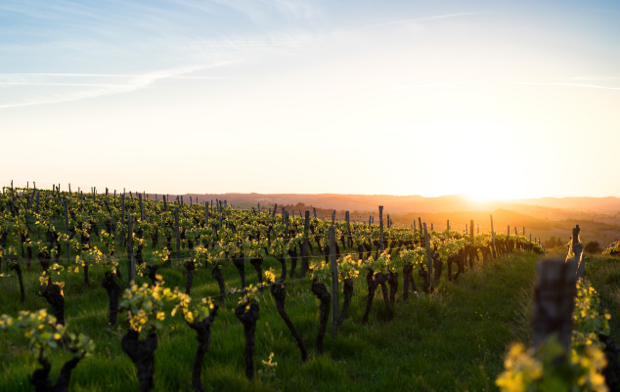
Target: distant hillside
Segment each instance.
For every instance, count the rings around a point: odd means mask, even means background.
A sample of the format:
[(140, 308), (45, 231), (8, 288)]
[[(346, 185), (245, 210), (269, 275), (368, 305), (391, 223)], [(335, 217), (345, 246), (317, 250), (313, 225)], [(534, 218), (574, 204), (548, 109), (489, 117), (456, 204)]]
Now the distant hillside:
[(377, 195), (309, 194), (250, 194), (228, 193), (226, 194), (191, 194), (183, 195), (185, 202), (189, 202), (190, 195), (194, 202), (224, 200), (240, 208), (251, 208), (259, 203), (264, 208), (273, 207), (277, 202), (279, 211), (283, 206), (297, 215), (307, 209), (312, 211), (313, 207), (317, 209), (317, 216), (327, 218), (336, 210), (336, 219), (340, 220), (344, 219), (344, 211), (350, 211), (352, 220), (368, 222), (369, 215), (375, 216), (375, 223), (378, 223), (378, 206), (383, 204), (385, 216), (389, 215), (396, 225), (411, 226), (418, 217), (429, 225), (433, 224), (435, 229), (444, 230), (448, 219), (452, 229), (463, 230), (473, 218), (476, 231), (480, 225), (480, 232), (488, 232), (490, 228), (490, 215), (493, 214), (495, 231), (503, 233), (507, 232), (507, 226), (511, 226), (511, 235), (515, 226), (520, 234), (526, 227), (526, 233), (545, 240), (552, 237), (560, 238), (564, 241), (568, 241), (572, 228), (579, 224), (582, 229), (582, 240), (599, 240), (604, 244), (620, 237), (620, 198), (612, 197), (601, 198), (583, 197), (527, 199), (511, 200), (489, 200), (482, 202), (464, 196), (454, 195), (437, 197)]
[(454, 195), (437, 197), (377, 195), (307, 194), (260, 194), (254, 193), (248, 194), (229, 193), (225, 194), (209, 194), (203, 195), (195, 194), (187, 195), (199, 200), (225, 199), (230, 203), (240, 203), (294, 205), (301, 203), (305, 205), (329, 209), (356, 211), (362, 212), (369, 211), (376, 211), (379, 205), (383, 205), (386, 211), (400, 214), (412, 211), (435, 213), (444, 212), (506, 209), (529, 215), (544, 216), (554, 220), (564, 219), (589, 213), (616, 214), (620, 217), (620, 198), (615, 197), (597, 198), (587, 197), (553, 198), (503, 200), (491, 200), (480, 202), (466, 196)]

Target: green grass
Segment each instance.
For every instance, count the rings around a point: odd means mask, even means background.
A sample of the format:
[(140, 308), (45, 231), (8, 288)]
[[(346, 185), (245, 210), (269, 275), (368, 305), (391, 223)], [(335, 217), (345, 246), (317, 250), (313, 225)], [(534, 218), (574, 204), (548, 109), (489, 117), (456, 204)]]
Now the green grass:
[[(257, 370), (263, 369), (262, 363), (272, 351), (278, 364), (274, 381), (257, 378), (251, 382), (244, 377), (244, 338), (242, 326), (231, 311), (237, 303), (238, 297), (229, 297), (215, 320), (203, 371), (203, 382), (207, 391), (372, 391), (381, 390), (410, 391), (496, 390), (494, 380), (502, 368), (502, 359), (508, 344), (515, 340), (529, 342), (529, 321), (531, 305), (531, 289), (535, 276), (534, 264), (539, 256), (517, 252), (485, 268), (479, 267), (460, 276), (457, 283), (440, 280), (433, 295), (421, 295), (402, 302), (402, 275), (393, 321), (387, 321), (388, 314), (380, 294), (375, 298), (369, 324), (361, 325), (365, 305), (366, 281), (358, 278), (350, 311), (335, 340), (326, 335), (323, 356), (319, 355), (314, 348), (318, 322), (318, 302), (311, 292), (309, 280), (287, 279), (287, 311), (309, 350), (309, 360), (303, 364), (298, 348), (275, 308), (275, 304), (267, 290), (260, 295), (260, 318), (257, 325), (255, 365)], [(91, 287), (84, 287), (82, 274), (72, 274), (66, 280), (66, 317), (69, 330), (86, 333), (97, 342), (96, 355), (82, 361), (72, 373), (71, 391), (136, 391), (138, 384), (134, 366), (120, 348), (120, 338), (124, 332), (125, 318), (122, 314), (114, 330), (107, 329), (107, 296), (99, 284), (103, 276), (96, 269), (91, 275)], [(160, 335), (159, 346), (156, 352), (155, 391), (191, 391), (191, 367), (196, 345), (193, 331), (178, 317), (166, 320), (167, 325)], [(27, 379), (37, 365), (23, 337), (1, 334), (0, 342), (0, 391), (33, 391)], [(21, 309), (35, 310), (48, 307), (43, 298), (34, 295), (40, 288), (38, 280), (39, 265), (34, 263), (31, 271), (25, 274), (27, 297), (25, 305), (19, 304), (19, 291), (16, 279), (0, 279), (0, 312), (14, 315)], [(219, 294), (217, 284), (203, 268), (195, 273), (192, 298)], [(177, 269), (162, 269), (167, 286), (184, 287), (184, 272)], [(227, 287), (239, 287), (239, 277), (231, 262), (222, 269)], [(58, 350), (52, 354), (52, 380), (56, 379), (62, 365), (70, 355)], [(249, 283), (256, 283), (256, 275), (249, 262), (245, 268)], [(268, 258), (263, 266), (279, 271), (279, 263)], [(422, 283), (416, 275), (418, 288)], [(122, 261), (122, 273), (127, 268)]]
[(586, 261), (586, 278), (590, 280), (600, 296), (601, 303), (601, 307), (608, 310), (611, 316), (610, 325), (611, 334), (615, 339), (617, 345), (620, 339), (620, 257), (603, 256), (599, 255), (597, 256), (589, 256)]

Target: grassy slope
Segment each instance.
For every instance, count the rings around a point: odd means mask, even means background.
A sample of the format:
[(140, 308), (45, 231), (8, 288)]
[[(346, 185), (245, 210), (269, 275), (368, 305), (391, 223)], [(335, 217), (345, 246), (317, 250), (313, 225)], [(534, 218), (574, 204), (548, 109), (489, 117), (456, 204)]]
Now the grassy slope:
[[(275, 308), (274, 301), (266, 290), (262, 296), (260, 316), (257, 327), (256, 370), (262, 369), (261, 360), (266, 360), (271, 352), (275, 353), (274, 361), (278, 363), (275, 380), (245, 380), (243, 363), (244, 347), (243, 328), (231, 311), (237, 303), (237, 297), (229, 298), (215, 321), (203, 372), (203, 381), (207, 390), (228, 391), (272, 391), (276, 390), (315, 391), (416, 390), (494, 390), (493, 381), (502, 368), (502, 357), (510, 340), (529, 340), (528, 317), (536, 256), (518, 252), (485, 269), (478, 268), (461, 276), (456, 284), (441, 280), (434, 295), (422, 295), (402, 303), (402, 276), (394, 321), (388, 322), (385, 307), (380, 296), (375, 298), (369, 324), (361, 326), (366, 288), (365, 279), (358, 279), (350, 312), (336, 339), (326, 336), (324, 356), (319, 356), (313, 348), (318, 322), (318, 302), (310, 291), (308, 279), (287, 281), (287, 310), (309, 350), (310, 358), (305, 364), (301, 362), (299, 351)], [(133, 365), (120, 348), (122, 314), (114, 331), (106, 328), (107, 295), (99, 285), (102, 276), (96, 272), (91, 275), (92, 288), (85, 288), (81, 275), (73, 275), (66, 279), (67, 324), (70, 330), (87, 333), (98, 345), (96, 355), (81, 362), (72, 375), (72, 391), (116, 391), (137, 390), (137, 378)], [(194, 334), (178, 317), (167, 320), (168, 326), (161, 334), (156, 356), (155, 391), (191, 391), (191, 366), (196, 346)], [(0, 339), (0, 391), (32, 391), (27, 378), (38, 364), (24, 348), (27, 344), (24, 338), (3, 334)], [(20, 305), (16, 279), (0, 279), (0, 313), (16, 314), (19, 309), (33, 310), (48, 306), (43, 299), (32, 294), (38, 290), (38, 265), (33, 265), (35, 272), (26, 274), (27, 301)], [(192, 298), (218, 294), (217, 284), (204, 269), (195, 275)], [(167, 268), (161, 272), (168, 286), (184, 287), (184, 272)], [(239, 287), (239, 279), (235, 267), (223, 268), (227, 286)], [(54, 380), (68, 354), (54, 351), (52, 358)], [(250, 283), (256, 282), (256, 274), (248, 263), (246, 270)], [(265, 262), (277, 271), (275, 260)]]
[(586, 277), (590, 279), (595, 288), (599, 293), (601, 301), (601, 305), (603, 309), (607, 309), (611, 315), (610, 326), (611, 334), (616, 342), (616, 346), (620, 340), (620, 257), (598, 256), (589, 256), (586, 265)]

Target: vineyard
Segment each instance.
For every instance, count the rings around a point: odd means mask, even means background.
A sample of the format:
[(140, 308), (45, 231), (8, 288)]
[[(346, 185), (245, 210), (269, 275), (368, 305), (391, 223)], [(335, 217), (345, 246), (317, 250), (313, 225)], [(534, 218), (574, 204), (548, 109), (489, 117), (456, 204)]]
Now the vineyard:
[[(429, 326), (456, 317), (457, 307), (446, 312), (446, 303), (467, 295), (463, 291), (489, 283), (516, 269), (532, 270), (532, 263), (544, 250), (521, 235), (490, 233), (477, 234), (452, 231), (434, 232), (419, 220), (417, 228), (393, 227), (388, 217), (384, 226), (381, 206), (379, 224), (317, 219), (306, 210), (304, 218), (286, 210), (232, 209), (224, 200), (202, 205), (180, 200), (154, 200), (143, 194), (127, 195), (61, 192), (57, 189), (5, 188), (0, 198), (0, 294), (2, 298), (0, 326), (0, 362), (5, 370), (0, 377), (0, 389), (18, 391), (85, 390), (270, 390), (274, 389), (331, 390), (337, 384), (346, 389), (343, 379), (359, 379), (350, 375), (347, 362), (354, 363), (358, 350), (380, 353), (382, 349), (398, 351), (402, 325), (416, 321)], [(438, 340), (433, 335), (412, 337), (421, 331), (404, 331), (407, 335), (431, 353)], [(494, 356), (502, 356), (506, 344), (498, 343)], [(485, 306), (489, 305), (491, 290), (483, 294)], [(462, 377), (469, 369), (450, 369)], [(463, 317), (471, 315), (463, 303)], [(503, 281), (505, 287), (521, 283)], [(438, 291), (451, 293), (446, 300)], [(308, 379), (316, 379), (317, 385), (307, 384)], [(289, 374), (285, 381), (278, 375)]]

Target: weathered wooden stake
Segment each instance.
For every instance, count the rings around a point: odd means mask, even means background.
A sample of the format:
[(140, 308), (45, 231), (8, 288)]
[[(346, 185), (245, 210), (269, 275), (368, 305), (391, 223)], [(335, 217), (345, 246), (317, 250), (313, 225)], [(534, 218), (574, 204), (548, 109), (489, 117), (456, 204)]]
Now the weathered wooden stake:
[(135, 258), (133, 252), (133, 215), (129, 215), (128, 218), (127, 248), (128, 264), (128, 276), (129, 286), (131, 287), (135, 282), (136, 269), (135, 266)]
[(175, 224), (176, 244), (176, 255), (177, 263), (180, 263), (181, 257), (181, 246), (180, 241), (179, 220), (179, 216), (178, 207), (175, 207)]
[(125, 196), (124, 192), (121, 196), (121, 201), (122, 217), (122, 221), (124, 225), (126, 220), (125, 215)]
[(539, 346), (550, 334), (556, 334), (560, 343), (567, 349), (570, 343), (573, 326), (573, 319), (574, 299), (576, 292), (576, 276), (574, 272), (577, 268), (577, 263), (573, 260), (564, 261), (560, 258), (540, 260), (536, 266), (538, 278), (534, 291), (535, 302), (534, 306), (532, 342), (534, 347)]
[(67, 200), (65, 197), (64, 201), (64, 205), (65, 225), (65, 232), (67, 240), (68, 241), (65, 241), (66, 252), (67, 262), (69, 262), (70, 258), (70, 245), (69, 234), (69, 230), (68, 207)]
[(329, 238), (330, 256), (330, 260), (332, 276), (332, 307), (331, 328), (331, 332), (332, 338), (336, 338), (337, 334), (338, 325), (339, 309), (339, 299), (338, 270), (336, 254), (335, 241), (335, 228), (333, 225), (329, 227)]
[(470, 236), (473, 240), (474, 236), (474, 221), (472, 220), (470, 220)]
[(384, 250), (383, 233), (383, 206), (379, 206), (379, 210), (380, 228), (380, 246), (381, 254)]
[(309, 251), (309, 229), (310, 211), (306, 209), (305, 213), (304, 228), (304, 241), (302, 247), (302, 255), (300, 273), (300, 277), (303, 278), (305, 277), (305, 274), (309, 267), (309, 259), (308, 255)]
[(430, 241), (426, 225), (426, 223), (424, 223), (422, 227), (423, 227), (426, 249), (427, 256), (428, 274), (429, 289), (429, 293), (433, 293), (433, 268), (431, 251), (430, 246)]
[(572, 230), (572, 247), (574, 254), (574, 260), (577, 264), (576, 269), (576, 274), (579, 279), (585, 277), (585, 266), (582, 258), (583, 254), (583, 247), (581, 243), (580, 236), (580, 229), (579, 225), (575, 225), (577, 226)]
[(350, 222), (350, 216), (349, 211), (346, 211), (345, 216), (347, 228), (347, 245), (350, 247), (352, 247), (352, 240)]
[(495, 247), (495, 236), (493, 224), (493, 218), (491, 214), (490, 216), (491, 230), (492, 238), (492, 242), (494, 257), (497, 257)]
[(144, 223), (145, 221), (145, 216), (144, 207), (143, 203), (142, 194), (138, 194), (140, 208), (141, 210), (141, 223)]

